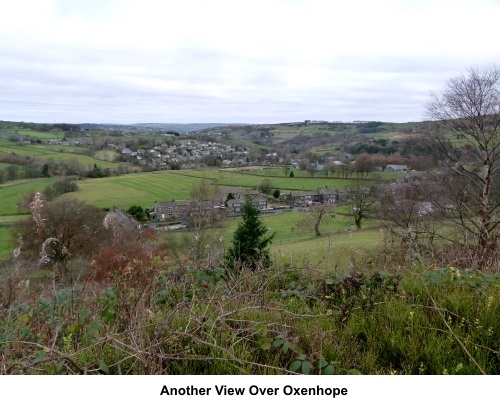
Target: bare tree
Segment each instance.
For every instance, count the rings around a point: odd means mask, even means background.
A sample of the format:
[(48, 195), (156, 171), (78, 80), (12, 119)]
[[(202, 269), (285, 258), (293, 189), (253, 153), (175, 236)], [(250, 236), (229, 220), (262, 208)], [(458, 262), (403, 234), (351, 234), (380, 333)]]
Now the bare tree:
[(461, 243), (470, 244), (474, 267), (481, 268), (487, 266), (498, 246), (498, 226), (500, 222), (500, 194), (499, 190), (500, 172), (500, 69), (494, 65), (483, 69), (471, 68), (463, 75), (448, 80), (441, 95), (433, 94), (431, 100), (426, 107), (426, 111), (431, 121), (422, 138), (425, 144), (433, 154), (447, 169), (447, 177), (443, 179), (443, 189), (449, 191), (447, 194), (440, 193), (441, 198), (436, 199), (444, 216), (466, 229), (470, 237)]
[(304, 171), (307, 170), (308, 165), (310, 165), (310, 160), (307, 158), (302, 158), (299, 162), (299, 169)]
[(194, 232), (194, 239), (191, 244), (186, 244), (191, 246), (190, 253), (191, 258), (195, 267), (200, 269), (204, 266), (212, 266), (214, 261), (218, 258), (215, 247), (218, 245), (217, 240), (221, 231), (215, 232), (214, 227), (221, 222), (221, 213), (219, 208), (216, 208), (216, 197), (218, 193), (218, 189), (217, 185), (210, 184), (207, 179), (202, 179), (199, 183), (190, 190), (191, 201), (187, 208), (186, 215), (188, 219), (189, 226)]
[(372, 157), (369, 154), (363, 153), (358, 156), (358, 157), (354, 163), (354, 167), (356, 172), (362, 174), (360, 175), (365, 174), (367, 178), (369, 176), (368, 175), (372, 170), (373, 172), (374, 164)]
[(395, 238), (400, 241), (400, 245), (401, 253), (407, 252), (418, 253), (419, 255), (430, 254), (435, 257), (438, 253), (440, 249), (437, 242), (442, 240), (438, 234), (439, 223), (436, 219), (436, 213), (434, 204), (430, 201), (429, 196), (434, 185), (428, 182), (414, 183), (394, 184), (384, 188), (384, 191), (381, 195), (380, 204), (377, 210), (378, 215), (390, 232), (391, 240)]
[(317, 173), (317, 169), (316, 165), (310, 162), (307, 166), (306, 169), (306, 170), (313, 178), (316, 173)]
[(324, 164), (326, 165), (323, 165), (322, 171), (327, 178), (328, 176), (329, 175), (331, 166), (328, 164)]
[(329, 219), (335, 208), (333, 204), (325, 203), (321, 203), (323, 204), (312, 205), (307, 212), (298, 222), (292, 229), (292, 232), (303, 230), (314, 230), (316, 238), (322, 236), (320, 229), (320, 226), (326, 224)]
[[(23, 245), (18, 258), (28, 260), (38, 258), (40, 265), (50, 265), (54, 270), (54, 275), (58, 278), (69, 275), (68, 264), (72, 259), (80, 258), (89, 259), (100, 247), (111, 244), (111, 235), (103, 224), (105, 212), (98, 208), (78, 200), (71, 200), (51, 202), (47, 202), (41, 199), (41, 195), (37, 192), (31, 204), (32, 217), (24, 221), (17, 222), (13, 230), (12, 237)], [(127, 236), (133, 237), (130, 231)]]
[(357, 229), (361, 229), (362, 220), (371, 214), (375, 209), (379, 194), (377, 185), (366, 186), (364, 185), (359, 185), (348, 190), (347, 196), (347, 200), (351, 207), (351, 210)]

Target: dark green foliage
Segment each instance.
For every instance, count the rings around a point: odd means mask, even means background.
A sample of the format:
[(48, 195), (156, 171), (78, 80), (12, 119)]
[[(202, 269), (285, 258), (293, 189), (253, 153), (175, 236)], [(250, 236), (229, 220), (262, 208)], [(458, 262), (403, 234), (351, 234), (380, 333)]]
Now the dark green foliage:
[(48, 164), (44, 164), (42, 168), (42, 176), (45, 177), (50, 177), (49, 169), (49, 165)]
[(277, 199), (280, 197), (280, 191), (279, 189), (275, 189), (273, 193), (273, 197)]
[(381, 122), (377, 122), (373, 121), (374, 122), (369, 122), (365, 123), (357, 124), (357, 126), (359, 133), (365, 133), (363, 134), (370, 133), (374, 133), (379, 131), (379, 127), (383, 124)]
[(260, 210), (254, 206), (251, 199), (247, 198), (242, 210), (243, 216), (243, 222), (240, 222), (233, 236), (232, 242), (225, 257), (226, 265), (230, 271), (239, 271), (245, 268), (249, 268), (253, 271), (260, 267), (267, 268), (270, 264), (268, 246), (272, 241), (274, 234), (270, 236), (266, 236), (268, 229), (263, 223), (260, 218)]
[(374, 154), (381, 153), (386, 155), (390, 155), (398, 151), (397, 144), (386, 145), (382, 145), (374, 140), (374, 143), (358, 142), (351, 145), (347, 148), (347, 151), (352, 154), (356, 154), (365, 153)]
[(292, 170), (289, 175), (289, 177), (295, 177), (294, 174), (294, 173)]
[(228, 206), (228, 201), (236, 198), (234, 197), (233, 193), (229, 192), (226, 197), (225, 202), (225, 206)]
[(86, 172), (85, 175), (86, 177), (93, 178), (100, 178), (107, 177), (111, 174), (110, 173), (109, 169), (106, 169), (102, 170), (96, 166), (98, 165), (96, 164), (95, 163), (93, 169)]
[(147, 220), (148, 216), (145, 210), (140, 206), (136, 205), (131, 205), (126, 212), (138, 221), (143, 221)]

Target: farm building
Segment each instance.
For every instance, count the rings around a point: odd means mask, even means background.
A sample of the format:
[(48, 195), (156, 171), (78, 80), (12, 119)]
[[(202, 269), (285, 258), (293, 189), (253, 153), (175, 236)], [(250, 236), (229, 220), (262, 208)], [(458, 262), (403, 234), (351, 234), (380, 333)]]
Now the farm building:
[(385, 170), (389, 172), (406, 172), (407, 170), (407, 165), (400, 165), (394, 164), (390, 164), (388, 165), (387, 165)]

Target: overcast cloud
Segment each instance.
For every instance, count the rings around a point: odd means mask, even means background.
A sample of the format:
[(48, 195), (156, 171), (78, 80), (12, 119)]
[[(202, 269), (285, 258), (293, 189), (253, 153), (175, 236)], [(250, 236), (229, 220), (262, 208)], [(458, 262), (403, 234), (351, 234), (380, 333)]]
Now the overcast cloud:
[(469, 67), (500, 63), (497, 26), (500, 19), (500, 1), (496, 0), (376, 0), (28, 0), (0, 0), (0, 119), (40, 122), (99, 122), (104, 123), (174, 122), (181, 123), (204, 122), (275, 123), (309, 119), (335, 121), (370, 120), (401, 122), (423, 120), (424, 105), (431, 91), (439, 92), (447, 79), (462, 73)]

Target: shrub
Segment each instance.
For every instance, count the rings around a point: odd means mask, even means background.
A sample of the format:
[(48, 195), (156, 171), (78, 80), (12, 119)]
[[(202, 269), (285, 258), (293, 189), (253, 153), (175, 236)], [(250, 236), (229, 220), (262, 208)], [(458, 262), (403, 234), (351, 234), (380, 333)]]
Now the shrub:
[(52, 200), (61, 195), (67, 193), (78, 191), (78, 186), (76, 182), (78, 180), (78, 176), (67, 176), (61, 178), (51, 185), (46, 187), (43, 192), (44, 197), (49, 200)]

